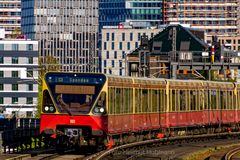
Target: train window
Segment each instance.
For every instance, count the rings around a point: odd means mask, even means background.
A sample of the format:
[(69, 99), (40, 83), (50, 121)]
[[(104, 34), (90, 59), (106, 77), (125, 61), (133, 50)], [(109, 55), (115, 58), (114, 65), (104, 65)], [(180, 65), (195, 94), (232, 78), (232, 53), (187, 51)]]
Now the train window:
[(227, 96), (226, 95), (226, 91), (220, 91), (220, 103), (221, 109), (226, 109), (226, 102)]
[(105, 114), (107, 113), (106, 110), (106, 92), (102, 92), (100, 95), (100, 97), (98, 99), (93, 111), (94, 114), (102, 114), (100, 115)]
[(187, 107), (186, 108), (187, 104), (187, 90), (180, 90), (180, 100), (181, 98), (180, 105), (180, 111), (185, 111)]
[(131, 102), (132, 100), (132, 94), (131, 96), (132, 92), (131, 93), (132, 89), (128, 88), (124, 88), (123, 91), (123, 110), (124, 108), (123, 113), (131, 113), (132, 111), (131, 107), (132, 108)]
[(215, 110), (213, 109), (217, 109), (217, 91), (215, 90), (210, 90), (210, 106), (211, 108), (209, 109)]
[(141, 113), (141, 94), (140, 89), (135, 89), (135, 113)]
[(152, 112), (158, 112), (159, 104), (159, 97), (158, 99), (159, 95), (159, 90), (152, 90), (151, 93), (151, 100), (152, 108)]
[(176, 93), (175, 95), (176, 91), (174, 90), (170, 90), (170, 111), (176, 111)]
[(204, 107), (206, 110), (209, 109), (209, 93), (206, 89), (204, 92)]
[(203, 97), (204, 99), (203, 95), (203, 91), (201, 90), (199, 90), (199, 101), (198, 105), (199, 103), (198, 108), (199, 106), (198, 110), (202, 111), (203, 109)]
[(151, 112), (151, 110), (150, 106), (148, 102), (148, 98), (149, 94), (147, 93), (149, 93), (147, 89), (142, 89), (142, 93), (141, 98), (142, 102), (141, 100), (142, 104), (141, 102), (142, 108), (142, 112), (146, 113), (147, 112)]
[(229, 90), (228, 93), (228, 109), (233, 109), (233, 95), (232, 91)]
[(159, 109), (157, 109), (161, 112), (165, 112), (166, 110), (167, 105), (166, 104), (166, 98), (167, 98), (166, 94), (166, 90), (164, 89), (160, 89), (159, 92)]
[(130, 95), (129, 100), (129, 104), (130, 110), (129, 108), (129, 113), (133, 113), (133, 88), (130, 88), (129, 91), (129, 95)]
[(197, 110), (197, 98), (198, 94), (197, 96), (197, 91), (190, 91), (190, 110), (195, 111), (193, 110)]
[(120, 88), (116, 88), (115, 91), (115, 96), (116, 94), (115, 99), (116, 99), (115, 102), (115, 114), (120, 114), (122, 111), (122, 89)]
[(43, 102), (42, 107), (43, 105), (42, 110), (43, 112), (50, 113), (54, 113), (56, 110), (54, 106), (53, 102), (48, 91), (46, 90), (44, 90), (43, 93)]
[(173, 90), (172, 93), (172, 111), (178, 111), (179, 110), (180, 102), (179, 103), (180, 99), (180, 91), (178, 90)]
[(115, 106), (114, 108), (115, 100), (115, 96), (114, 91), (115, 93), (114, 88), (109, 88), (108, 91), (109, 92), (108, 95), (109, 96), (108, 99), (108, 106), (109, 106), (108, 110), (109, 114), (114, 114), (114, 110)]
[(163, 102), (164, 104), (163, 99), (163, 95), (162, 94), (163, 90), (160, 90), (159, 93), (159, 103), (160, 101), (159, 106), (159, 110), (158, 108), (159, 112), (163, 112), (163, 105), (164, 107)]

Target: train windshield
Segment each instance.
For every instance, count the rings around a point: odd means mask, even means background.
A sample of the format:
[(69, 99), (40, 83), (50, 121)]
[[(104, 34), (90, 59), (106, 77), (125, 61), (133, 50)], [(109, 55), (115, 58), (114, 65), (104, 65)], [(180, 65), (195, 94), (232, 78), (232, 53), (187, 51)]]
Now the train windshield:
[(60, 113), (68, 113), (72, 114), (83, 113), (89, 113), (89, 110), (90, 111), (106, 80), (106, 77), (102, 74), (96, 74), (76, 73), (50, 73), (46, 74), (45, 79), (51, 93), (52, 93), (57, 108)]

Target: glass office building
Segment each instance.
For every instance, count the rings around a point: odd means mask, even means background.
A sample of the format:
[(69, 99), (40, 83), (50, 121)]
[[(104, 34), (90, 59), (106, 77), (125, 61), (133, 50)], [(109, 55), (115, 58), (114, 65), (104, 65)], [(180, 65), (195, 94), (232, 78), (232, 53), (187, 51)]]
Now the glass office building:
[(40, 60), (43, 65), (52, 65), (46, 60), (50, 57), (54, 57), (59, 65), (62, 71), (91, 72), (97, 72), (99, 68), (98, 67), (97, 45), (98, 35), (98, 29), (99, 25), (98, 20), (99, 16), (98, 15), (98, 0), (76, 0), (72, 1), (64, 0), (22, 0), (22, 22), (21, 26), (24, 33), (29, 38), (39, 41), (40, 56)]
[(100, 29), (104, 26), (114, 26), (118, 25), (122, 22), (132, 22), (133, 25), (137, 25), (134, 27), (143, 27), (141, 28), (158, 25), (162, 24), (163, 20), (162, 11), (163, 1), (161, 0), (99, 0), (99, 19)]

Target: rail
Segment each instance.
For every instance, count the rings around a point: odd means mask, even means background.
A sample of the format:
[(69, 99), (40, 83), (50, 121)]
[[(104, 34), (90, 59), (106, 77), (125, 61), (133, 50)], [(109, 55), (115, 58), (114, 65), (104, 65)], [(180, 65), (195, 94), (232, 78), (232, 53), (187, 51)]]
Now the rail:
[[(116, 147), (109, 150), (102, 151), (92, 155), (85, 158), (83, 159), (86, 160), (102, 160), (106, 159), (106, 157), (123, 150), (128, 150), (132, 148), (140, 147), (149, 145), (158, 144), (166, 143), (171, 142), (179, 142), (191, 140), (207, 139), (212, 138), (210, 139), (217, 138), (227, 136), (231, 136), (240, 135), (240, 132), (233, 132), (231, 133), (220, 133), (214, 134), (198, 135), (194, 135), (178, 137), (173, 137), (158, 139), (146, 140), (144, 141), (127, 144)], [(131, 157), (130, 158), (131, 160)]]
[(240, 147), (238, 147), (234, 149), (229, 151), (229, 153), (228, 151), (224, 157), (224, 160), (231, 160), (232, 157), (236, 154), (240, 152)]

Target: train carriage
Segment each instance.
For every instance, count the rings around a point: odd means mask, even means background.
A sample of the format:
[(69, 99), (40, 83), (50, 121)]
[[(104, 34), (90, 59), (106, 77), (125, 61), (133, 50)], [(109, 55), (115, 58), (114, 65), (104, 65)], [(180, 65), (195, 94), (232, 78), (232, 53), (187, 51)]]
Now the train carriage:
[(122, 143), (127, 143), (136, 140), (158, 136), (160, 134), (166, 136), (174, 136), (190, 134), (194, 132), (200, 134), (208, 133), (209, 127), (212, 132), (223, 132), (230, 127), (238, 131), (239, 115), (240, 117), (239, 106), (240, 85), (236, 83), (224, 82), (217, 82), (194, 80), (179, 80), (157, 79), (144, 78), (122, 77), (101, 74), (85, 73), (71, 73), (51, 72), (46, 74), (43, 83), (43, 97), (41, 113), (41, 123), (40, 127), (41, 133), (55, 137), (58, 143), (57, 147), (92, 145), (98, 146), (103, 145)]

